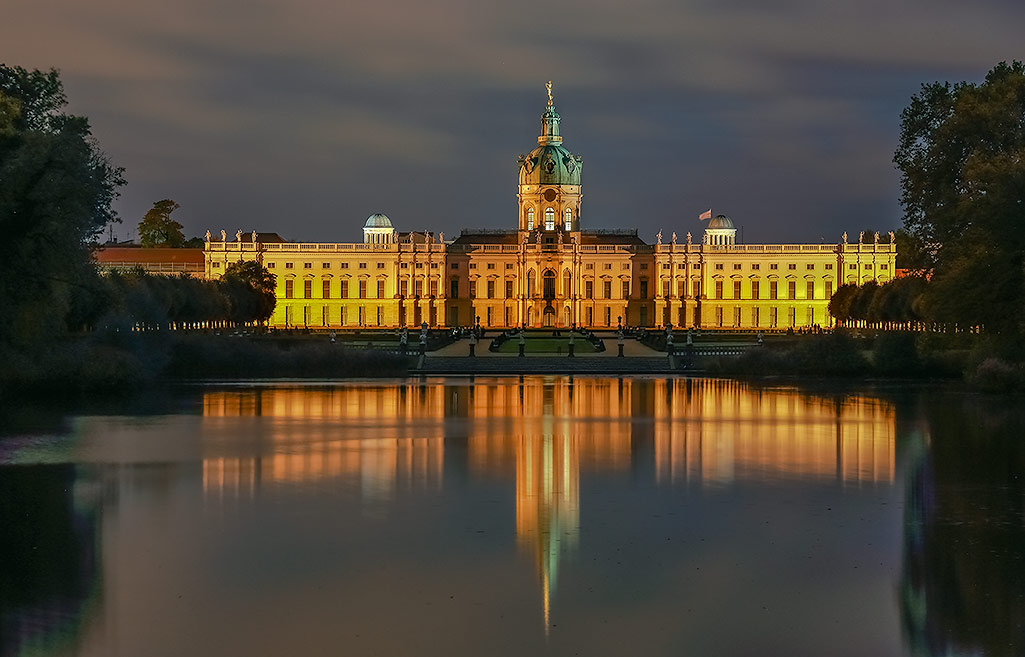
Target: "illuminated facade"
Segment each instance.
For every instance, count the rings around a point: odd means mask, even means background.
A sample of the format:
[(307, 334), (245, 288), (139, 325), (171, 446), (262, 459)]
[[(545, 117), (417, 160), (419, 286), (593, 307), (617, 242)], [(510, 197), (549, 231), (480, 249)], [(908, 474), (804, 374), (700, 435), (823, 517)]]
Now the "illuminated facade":
[(836, 288), (843, 283), (886, 282), (894, 276), (896, 251), (892, 243), (848, 243), (846, 233), (837, 244), (737, 244), (734, 223), (724, 215), (712, 218), (699, 241), (687, 234), (664, 241), (660, 231), (654, 244), (648, 244), (633, 230), (583, 230), (582, 225), (582, 159), (565, 149), (550, 88), (536, 148), (519, 158), (517, 226), (506, 230), (466, 230), (448, 242), (441, 233), (398, 233), (387, 216), (376, 213), (365, 221), (363, 243), (263, 242), (237, 232), (235, 241), (208, 237), (205, 248), (205, 274), (216, 279), (230, 262), (246, 259), (260, 260), (277, 279), (277, 306), (269, 324), (278, 327), (340, 328), (418, 326), (424, 321), (434, 327), (481, 325), (485, 327), (548, 327), (687, 326), (767, 330), (832, 325), (826, 305)]

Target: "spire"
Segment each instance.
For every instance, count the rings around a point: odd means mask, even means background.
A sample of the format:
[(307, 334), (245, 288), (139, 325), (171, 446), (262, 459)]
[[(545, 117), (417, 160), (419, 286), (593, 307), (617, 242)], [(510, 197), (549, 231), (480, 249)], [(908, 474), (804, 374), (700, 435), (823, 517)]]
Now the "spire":
[(546, 85), (548, 96), (547, 107), (545, 112), (541, 117), (541, 134), (538, 138), (538, 143), (542, 145), (562, 143), (562, 139), (559, 133), (559, 125), (560, 117), (555, 108), (552, 92), (552, 82), (550, 79)]

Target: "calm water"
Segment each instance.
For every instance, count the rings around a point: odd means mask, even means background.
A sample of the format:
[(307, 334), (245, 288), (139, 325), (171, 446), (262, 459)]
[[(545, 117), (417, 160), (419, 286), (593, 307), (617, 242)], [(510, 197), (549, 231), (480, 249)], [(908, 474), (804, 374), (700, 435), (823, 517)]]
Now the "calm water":
[(813, 391), (708, 380), (555, 377), (479, 378), (408, 382), (208, 387), (76, 414), (26, 408), (6, 414), (0, 445), (0, 651), (7, 655), (167, 656), (192, 655), (872, 655), (1025, 655), (1025, 447), (1025, 414), (1019, 404), (935, 388)]

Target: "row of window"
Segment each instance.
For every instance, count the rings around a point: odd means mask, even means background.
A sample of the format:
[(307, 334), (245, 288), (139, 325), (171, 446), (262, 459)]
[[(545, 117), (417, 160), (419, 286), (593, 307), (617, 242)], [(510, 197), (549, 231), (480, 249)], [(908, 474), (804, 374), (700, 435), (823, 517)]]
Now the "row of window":
[[(336, 298), (344, 299), (349, 298), (349, 281), (345, 279), (337, 280), (337, 285), (330, 279), (321, 279), (321, 298), (325, 299)], [(285, 279), (284, 299), (303, 298), (308, 299), (313, 298), (314, 279), (307, 279), (302, 282), (302, 296), (296, 297), (295, 279)], [(354, 298), (364, 299), (368, 298), (368, 280), (359, 280), (356, 288), (358, 295)], [(381, 299), (386, 298), (386, 281), (379, 279), (376, 283), (376, 298)], [(416, 280), (414, 284), (414, 293), (416, 297), (423, 296), (424, 289), (422, 280)], [(437, 295), (438, 289), (438, 281), (430, 281), (429, 293), (432, 297)], [(400, 296), (408, 296), (408, 281), (400, 281)]]
[[(550, 207), (545, 209), (544, 216), (544, 230), (549, 231), (555, 230), (555, 210)], [(572, 209), (566, 208), (564, 211), (564, 228), (567, 232), (572, 230), (572, 217), (573, 219)], [(535, 226), (535, 213), (534, 208), (528, 208), (527, 213), (527, 230), (533, 230)]]
[[(725, 271), (725, 263), (715, 263), (714, 267), (715, 271)], [(613, 269), (613, 263), (602, 263), (602, 270), (609, 271)], [(760, 271), (760, 263), (750, 263), (750, 270), (755, 271)], [(370, 263), (364, 262), (358, 262), (358, 269), (368, 269)], [(873, 270), (873, 263), (862, 263), (863, 270)], [(349, 262), (338, 263), (338, 268), (344, 270), (349, 268)], [(732, 270), (737, 271), (742, 270), (742, 263), (733, 263)], [(809, 262), (806, 266), (806, 271), (815, 271), (816, 265)], [(284, 262), (284, 269), (294, 269), (294, 262)], [(303, 269), (313, 269), (313, 262), (303, 262)], [(376, 269), (386, 269), (386, 262), (376, 262)], [(331, 269), (333, 264), (329, 262), (322, 262), (322, 269)], [(787, 267), (789, 271), (795, 271), (798, 265), (794, 263), (789, 263)], [(486, 263), (487, 270), (496, 270), (496, 263)], [(505, 263), (505, 270), (513, 270), (516, 265), (512, 263)], [(833, 263), (824, 263), (824, 269), (828, 271), (833, 270)], [(630, 263), (621, 263), (621, 270), (628, 271), (630, 267)], [(276, 262), (267, 262), (267, 269), (276, 269)], [(769, 263), (769, 270), (778, 270), (778, 263)], [(881, 271), (888, 271), (888, 264), (883, 263), (878, 266)], [(594, 263), (586, 263), (585, 270), (594, 270)], [(639, 263), (640, 270), (648, 270), (648, 263)], [(671, 263), (663, 263), (662, 270), (671, 270)], [(857, 270), (857, 263), (849, 263), (848, 270)], [(692, 270), (700, 270), (701, 265), (697, 263), (692, 263)], [(430, 269), (439, 269), (439, 264), (431, 262)], [(417, 262), (414, 267), (422, 270), (424, 263)], [(469, 263), (469, 269), (473, 270), (477, 268), (477, 263)], [(409, 263), (401, 262), (400, 269), (407, 269)], [(451, 270), (458, 270), (458, 263), (451, 263)], [(212, 262), (213, 268), (220, 268), (220, 262)], [(685, 269), (685, 264), (677, 264), (677, 269)]]

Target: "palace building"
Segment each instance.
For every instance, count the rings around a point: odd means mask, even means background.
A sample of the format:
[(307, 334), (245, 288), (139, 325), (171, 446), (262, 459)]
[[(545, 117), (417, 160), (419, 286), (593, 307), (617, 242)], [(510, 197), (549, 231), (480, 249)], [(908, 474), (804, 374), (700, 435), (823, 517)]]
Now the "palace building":
[(582, 204), (582, 159), (565, 148), (550, 87), (536, 147), (519, 158), (516, 228), (467, 230), (447, 242), (443, 234), (399, 232), (385, 214), (372, 214), (365, 222), (363, 243), (303, 243), (261, 239), (264, 233), (237, 234), (232, 242), (222, 230), (220, 241), (208, 234), (204, 252), (205, 275), (216, 279), (232, 261), (256, 259), (277, 277), (277, 305), (269, 325), (277, 327), (338, 328), (411, 326), (452, 327), (479, 324), (484, 328), (578, 326), (597, 329), (624, 326), (652, 327), (665, 325), (766, 330), (833, 325), (826, 306), (836, 287), (844, 283), (885, 282), (894, 276), (896, 251), (893, 243), (848, 243), (846, 235), (836, 244), (737, 244), (735, 224), (724, 214), (711, 218), (700, 239), (673, 234), (665, 241), (660, 231), (654, 244), (646, 243), (635, 230), (586, 230)]

